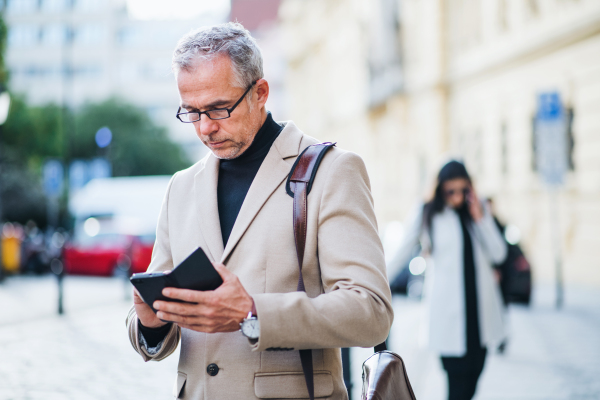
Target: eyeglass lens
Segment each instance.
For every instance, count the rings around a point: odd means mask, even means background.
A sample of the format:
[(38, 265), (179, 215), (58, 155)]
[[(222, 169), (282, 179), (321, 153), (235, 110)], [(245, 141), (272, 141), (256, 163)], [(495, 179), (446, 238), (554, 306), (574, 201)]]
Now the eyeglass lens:
[[(211, 110), (204, 113), (211, 119), (224, 119), (229, 117), (229, 112), (225, 109), (221, 110)], [(190, 113), (180, 113), (179, 118), (185, 122), (195, 122), (201, 119), (201, 114), (196, 112), (192, 112)]]

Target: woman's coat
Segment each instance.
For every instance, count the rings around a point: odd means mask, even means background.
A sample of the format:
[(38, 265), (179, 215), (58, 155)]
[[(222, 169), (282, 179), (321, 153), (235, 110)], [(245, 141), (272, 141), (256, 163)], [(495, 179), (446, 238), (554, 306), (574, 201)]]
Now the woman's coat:
[[(425, 336), (428, 347), (443, 356), (464, 356), (466, 352), (466, 337), (463, 238), (459, 214), (447, 206), (443, 211), (434, 215), (431, 226), (433, 246), (431, 252), (431, 262), (426, 273), (424, 299), (427, 310)], [(482, 347), (494, 347), (501, 343), (505, 336), (501, 295), (493, 274), (492, 264), (502, 263), (507, 253), (506, 243), (497, 227), (487, 206), (483, 205), (484, 215), (481, 220), (472, 224), (468, 228), (472, 239), (476, 276), (480, 337)], [(394, 265), (405, 265), (409, 260), (413, 248), (420, 240), (426, 253), (430, 245), (429, 235), (423, 227), (423, 206), (421, 205), (407, 221), (403, 243), (394, 259)]]

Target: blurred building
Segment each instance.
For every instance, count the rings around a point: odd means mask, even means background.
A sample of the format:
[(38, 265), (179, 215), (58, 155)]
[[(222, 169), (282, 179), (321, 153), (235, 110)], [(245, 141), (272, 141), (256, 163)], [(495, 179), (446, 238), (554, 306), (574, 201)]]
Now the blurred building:
[(277, 121), (288, 120), (285, 90), (285, 84), (286, 62), (283, 48), (281, 27), (278, 18), (278, 11), (282, 0), (231, 0), (230, 21), (241, 23), (245, 28), (249, 30), (260, 46), (263, 57), (263, 68), (265, 76), (269, 84), (270, 92), (267, 107)]
[(136, 20), (129, 16), (125, 0), (8, 0), (4, 2), (4, 17), (9, 29), (6, 62), (11, 74), (10, 86), (12, 91), (25, 94), (31, 105), (51, 102), (77, 107), (86, 102), (101, 101), (112, 96), (121, 97), (147, 110), (150, 117), (160, 124), (167, 127), (173, 139), (182, 144), (194, 160), (204, 148), (188, 128), (175, 119), (179, 97), (170, 68), (172, 53), (179, 38), (193, 28), (222, 21), (226, 16), (205, 15), (194, 19), (160, 20)]
[(341, 146), (359, 153), (365, 160), (370, 173), (377, 212), (381, 225), (393, 220), (402, 220), (415, 202), (429, 196), (437, 170), (448, 157), (464, 158), (481, 194), (495, 198), (500, 218), (519, 226), (523, 244), (531, 259), (538, 279), (551, 282), (554, 277), (553, 247), (549, 195), (536, 169), (534, 128), (538, 94), (546, 92), (558, 93), (569, 116), (569, 171), (559, 195), (559, 237), (567, 282), (600, 285), (600, 174), (600, 25), (600, 2), (593, 0), (388, 0), (361, 1), (342, 0), (283, 0), (280, 13), (287, 64), (286, 85), (290, 115), (305, 132), (322, 140), (339, 141)]

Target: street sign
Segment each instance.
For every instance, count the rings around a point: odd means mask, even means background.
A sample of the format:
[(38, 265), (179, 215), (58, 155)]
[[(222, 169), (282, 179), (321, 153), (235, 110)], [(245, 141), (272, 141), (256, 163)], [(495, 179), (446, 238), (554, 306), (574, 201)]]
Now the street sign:
[(69, 192), (73, 193), (80, 189), (89, 181), (88, 174), (88, 165), (87, 161), (79, 160), (74, 160), (71, 164), (69, 168)]
[(69, 189), (71, 194), (73, 194), (86, 185), (90, 180), (100, 178), (107, 178), (112, 176), (112, 168), (110, 163), (106, 158), (98, 157), (89, 161), (79, 159), (72, 162), (69, 168)]
[(42, 174), (43, 180), (43, 187), (45, 192), (48, 197), (55, 198), (59, 197), (61, 195), (63, 188), (63, 183), (64, 171), (63, 166), (61, 162), (57, 160), (49, 160), (44, 163), (43, 168)]
[(537, 169), (544, 181), (549, 185), (559, 185), (563, 184), (565, 174), (568, 169), (568, 156), (567, 119), (565, 111), (558, 92), (546, 92), (538, 95), (538, 107), (535, 119), (535, 139), (536, 161)]
[(89, 166), (88, 174), (90, 179), (108, 178), (112, 176), (112, 170), (110, 162), (105, 158), (98, 157), (90, 161)]
[(567, 130), (568, 124), (566, 114), (558, 92), (547, 92), (538, 95), (538, 107), (535, 119), (535, 134), (536, 165), (538, 171), (550, 190), (550, 216), (552, 236), (552, 244), (555, 261), (556, 287), (556, 308), (562, 308), (564, 293), (561, 243), (560, 234), (558, 189), (564, 182), (564, 177), (568, 169), (568, 143)]

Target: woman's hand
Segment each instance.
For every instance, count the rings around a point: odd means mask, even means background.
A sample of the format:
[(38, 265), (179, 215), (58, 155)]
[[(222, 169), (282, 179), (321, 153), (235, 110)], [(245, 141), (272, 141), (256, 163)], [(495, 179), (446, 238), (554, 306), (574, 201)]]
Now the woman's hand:
[(482, 206), (478, 198), (472, 185), (471, 184), (469, 192), (466, 199), (468, 206), (469, 211), (474, 221), (476, 222), (480, 221), (483, 217), (483, 211)]

